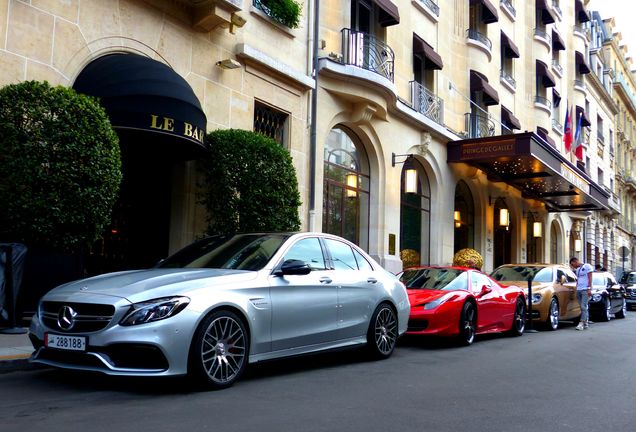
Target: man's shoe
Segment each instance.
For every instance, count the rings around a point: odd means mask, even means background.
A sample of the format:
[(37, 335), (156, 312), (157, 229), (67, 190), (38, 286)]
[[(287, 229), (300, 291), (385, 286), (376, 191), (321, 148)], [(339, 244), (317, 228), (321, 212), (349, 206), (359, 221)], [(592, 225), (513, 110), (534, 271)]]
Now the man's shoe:
[(588, 329), (589, 328), (589, 324), (587, 323), (584, 324), (584, 329)]
[(581, 322), (576, 326), (576, 330), (584, 330), (585, 328), (584, 324)]

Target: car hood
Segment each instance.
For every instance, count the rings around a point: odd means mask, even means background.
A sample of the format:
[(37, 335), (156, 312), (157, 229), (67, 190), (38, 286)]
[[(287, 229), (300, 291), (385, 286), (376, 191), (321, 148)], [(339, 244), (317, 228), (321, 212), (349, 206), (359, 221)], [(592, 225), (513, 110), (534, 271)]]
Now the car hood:
[(408, 289), (407, 287), (407, 292), (411, 306), (416, 306), (433, 301), (440, 297), (449, 291), (434, 290), (426, 289)]
[(48, 296), (66, 296), (78, 293), (85, 295), (104, 295), (123, 298), (130, 298), (136, 295), (155, 290), (160, 291), (171, 290), (175, 294), (202, 286), (204, 280), (214, 279), (215, 284), (224, 284), (249, 280), (256, 277), (256, 272), (252, 271), (217, 269), (148, 269), (104, 274), (99, 276), (76, 281), (60, 286), (49, 292)]

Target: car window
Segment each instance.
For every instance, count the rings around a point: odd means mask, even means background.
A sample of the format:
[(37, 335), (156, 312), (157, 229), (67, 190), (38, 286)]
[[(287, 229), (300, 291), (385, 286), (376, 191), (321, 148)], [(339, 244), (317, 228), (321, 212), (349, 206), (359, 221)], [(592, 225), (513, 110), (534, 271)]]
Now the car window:
[(490, 279), (484, 275), (476, 272), (471, 272), (471, 288), (474, 293), (481, 292), (482, 287), (485, 285), (492, 288), (492, 283)]
[(566, 277), (566, 281), (567, 281), (567, 277), (564, 276), (566, 276), (564, 271), (561, 269), (557, 269), (557, 276), (556, 281), (557, 283), (561, 283), (562, 278)]
[(530, 281), (546, 283), (547, 282), (552, 282), (552, 278), (553, 272), (551, 267), (527, 266), (503, 266), (494, 270), (491, 275), (492, 278), (498, 281)]
[(576, 282), (576, 277), (574, 273), (574, 272), (569, 269), (567, 269), (565, 270), (566, 278), (568, 283), (572, 283)]
[(374, 269), (367, 259), (354, 248), (353, 247), (353, 251), (358, 267), (359, 270), (363, 270), (365, 271), (369, 270), (369, 271)]
[(318, 238), (312, 237), (314, 238), (308, 238), (302, 239), (295, 243), (287, 252), (284, 257), (284, 260), (294, 259), (303, 261), (308, 264), (309, 264), (312, 270), (325, 270), (326, 268), (325, 260), (320, 242)]
[(428, 268), (408, 269), (401, 273), (399, 278), (405, 285), (409, 289), (424, 289), (449, 291), (458, 290), (466, 290), (468, 281), (467, 271), (456, 269), (434, 268)]
[(333, 265), (335, 270), (358, 270), (358, 265), (354, 256), (352, 248), (348, 245), (339, 241), (331, 239), (325, 239), (324, 241), (328, 248), (332, 258)]

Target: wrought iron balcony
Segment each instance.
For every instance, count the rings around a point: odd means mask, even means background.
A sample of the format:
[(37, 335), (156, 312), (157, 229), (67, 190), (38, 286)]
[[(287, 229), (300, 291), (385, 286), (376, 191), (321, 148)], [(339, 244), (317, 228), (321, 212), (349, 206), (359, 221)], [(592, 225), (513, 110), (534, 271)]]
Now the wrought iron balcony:
[(394, 77), (394, 52), (385, 42), (373, 35), (345, 28), (341, 30), (342, 36), (342, 47), (343, 57), (342, 62), (345, 64), (354, 65), (359, 67), (376, 73), (388, 79), (393, 83)]
[(443, 115), (444, 113), (444, 107), (443, 100), (427, 89), (419, 83), (415, 81), (411, 81), (412, 99), (412, 104), (414, 109), (437, 123), (443, 125), (444, 121)]
[(495, 135), (495, 123), (489, 118), (484, 115), (469, 113), (465, 113), (465, 128), (468, 138), (477, 138), (493, 136)]
[(473, 40), (480, 42), (488, 48), (488, 50), (492, 50), (492, 43), (488, 37), (477, 30), (475, 29), (468, 29), (467, 32), (467, 38)]
[(534, 35), (539, 37), (545, 40), (550, 45), (551, 45), (552, 39), (550, 35), (544, 30), (539, 28), (535, 28), (534, 31)]
[(550, 110), (552, 106), (551, 101), (546, 98), (542, 96), (536, 95), (534, 99), (535, 104), (538, 104), (543, 106)]
[(552, 119), (552, 129), (560, 133), (563, 133), (563, 127), (557, 119)]
[(422, 3), (437, 16), (439, 16), (440, 12), (439, 6), (438, 5), (435, 1), (431, 0), (420, 0), (418, 1)]
[(516, 80), (506, 71), (502, 69), (500, 72), (500, 78), (510, 85), (511, 87), (516, 88)]
[(500, 0), (500, 4), (504, 6), (513, 17), (516, 17), (516, 9), (515, 9), (510, 1), (511, 0)]
[(552, 66), (555, 71), (561, 76), (563, 75), (563, 68), (556, 59), (552, 61)]

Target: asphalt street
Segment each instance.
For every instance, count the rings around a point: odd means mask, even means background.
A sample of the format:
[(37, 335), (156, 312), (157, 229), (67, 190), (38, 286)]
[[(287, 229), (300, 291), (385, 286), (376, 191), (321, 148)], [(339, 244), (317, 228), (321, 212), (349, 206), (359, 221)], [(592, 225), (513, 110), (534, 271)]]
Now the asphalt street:
[(632, 431), (636, 404), (636, 312), (630, 312), (626, 319), (594, 324), (587, 331), (576, 331), (570, 323), (555, 332), (542, 331), (515, 338), (501, 335), (480, 337), (472, 347), (458, 347), (449, 342), (435, 339), (402, 338), (393, 357), (384, 361), (368, 361), (361, 350), (332, 353), (273, 362), (251, 366), (245, 377), (232, 388), (220, 391), (195, 391), (181, 379), (132, 379), (48, 369), (0, 373), (0, 431), (194, 431), (503, 431)]

